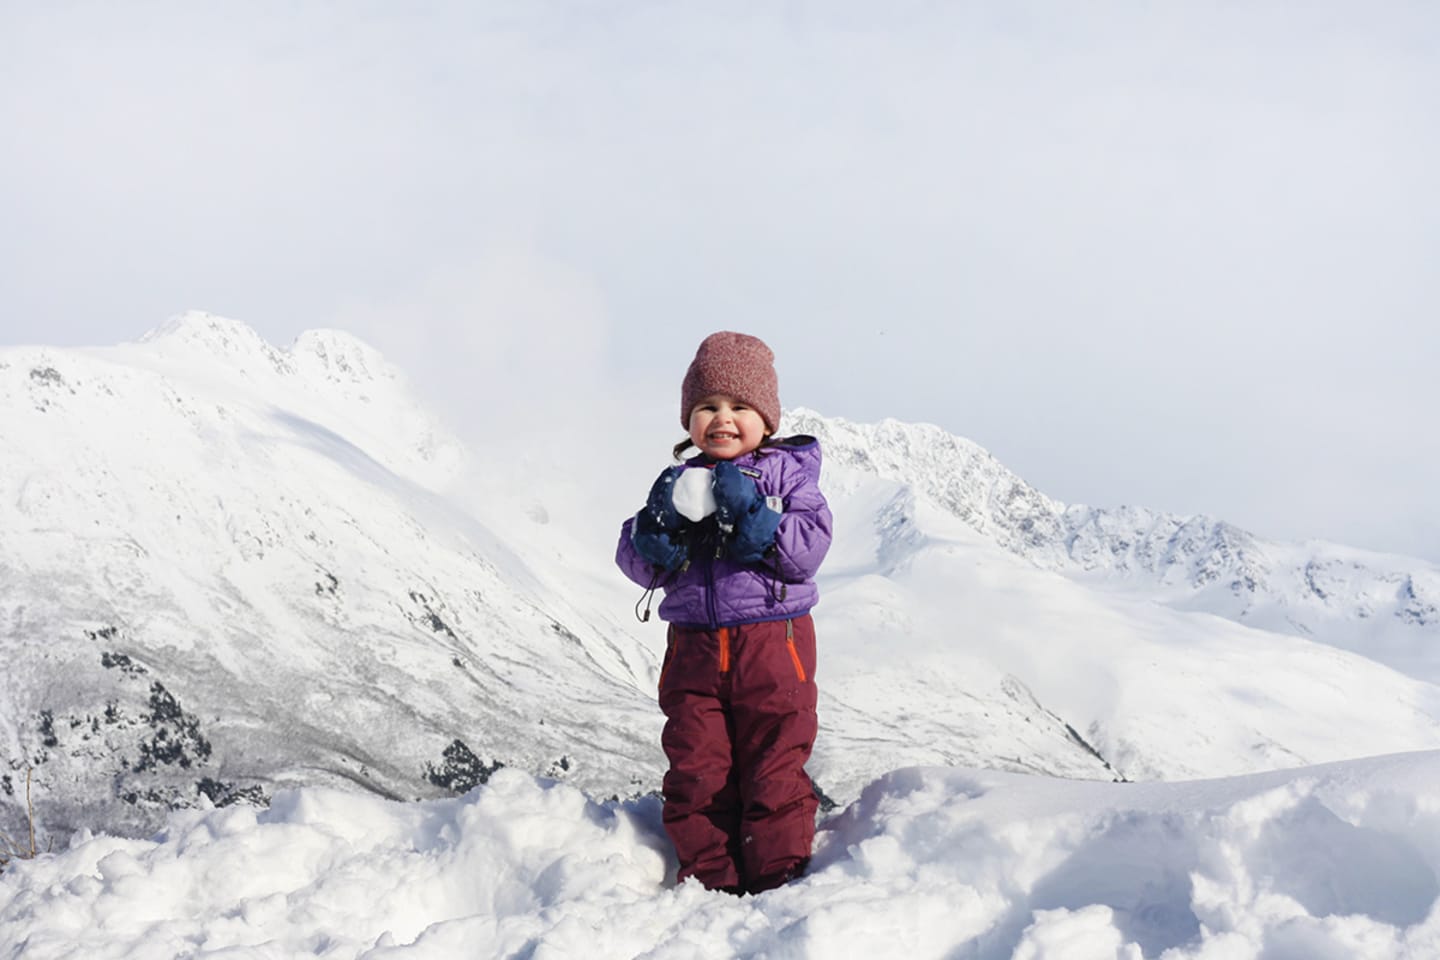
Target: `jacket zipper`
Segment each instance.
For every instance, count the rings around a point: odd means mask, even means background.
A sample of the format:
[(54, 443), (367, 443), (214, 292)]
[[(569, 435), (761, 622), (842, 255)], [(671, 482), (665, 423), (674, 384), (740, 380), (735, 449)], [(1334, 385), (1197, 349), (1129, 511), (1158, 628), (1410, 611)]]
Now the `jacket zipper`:
[(705, 581), (706, 591), (706, 609), (709, 620), (708, 625), (711, 630), (719, 629), (718, 616), (718, 605), (715, 598), (714, 554), (719, 550), (718, 545), (712, 550), (707, 542), (704, 546)]

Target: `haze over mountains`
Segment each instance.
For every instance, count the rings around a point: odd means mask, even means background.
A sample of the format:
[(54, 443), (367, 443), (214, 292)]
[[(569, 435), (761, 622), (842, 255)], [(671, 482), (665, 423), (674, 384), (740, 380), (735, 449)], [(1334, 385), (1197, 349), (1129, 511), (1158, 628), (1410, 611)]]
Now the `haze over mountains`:
[[(359, 340), (337, 331), (310, 332), (280, 350), (237, 321), (191, 312), (126, 345), (93, 349), (0, 349), (0, 683), (0, 828), (14, 829), (26, 767), (34, 767), (39, 818), (58, 836), (83, 827), (142, 835), (179, 807), (263, 802), (285, 786), (331, 785), (397, 799), (446, 796), (484, 781), (499, 765), (570, 783), (596, 798), (640, 796), (657, 788), (664, 763), (653, 691), (664, 630), (634, 621), (636, 593), (611, 565), (612, 543), (554, 519), (598, 512), (618, 524), (642, 494), (548, 475), (528, 483), (498, 451), (463, 446), (411, 394), (401, 373)], [(1440, 746), (1440, 571), (1425, 562), (1320, 543), (1268, 543), (1215, 519), (1060, 504), (1030, 487), (976, 445), (924, 424), (854, 424), (792, 409), (782, 432), (819, 435), (837, 528), (818, 610), (822, 735), (810, 770), (825, 794), (843, 805), (885, 772), (916, 764), (960, 765), (1093, 780), (1213, 777)], [(457, 483), (489, 476), (486, 498), (459, 498)]]

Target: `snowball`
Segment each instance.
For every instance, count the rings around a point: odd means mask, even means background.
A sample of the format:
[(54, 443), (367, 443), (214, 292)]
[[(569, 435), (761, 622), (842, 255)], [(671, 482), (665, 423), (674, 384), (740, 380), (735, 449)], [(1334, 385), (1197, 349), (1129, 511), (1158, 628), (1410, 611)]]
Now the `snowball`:
[(681, 472), (673, 484), (672, 493), (672, 502), (679, 513), (693, 522), (698, 522), (716, 511), (716, 503), (713, 491), (713, 475), (710, 470), (703, 468), (690, 468)]

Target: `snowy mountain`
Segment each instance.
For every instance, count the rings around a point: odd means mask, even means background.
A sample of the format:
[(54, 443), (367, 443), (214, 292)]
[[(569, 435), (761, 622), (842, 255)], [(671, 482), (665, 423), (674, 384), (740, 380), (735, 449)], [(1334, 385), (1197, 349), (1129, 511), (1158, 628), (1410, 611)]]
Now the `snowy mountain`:
[[(613, 531), (643, 493), (513, 478), (511, 452), (464, 448), (426, 411), (383, 357), (343, 332), (311, 332), (279, 350), (238, 322), (192, 312), (127, 345), (102, 349), (11, 348), (0, 351), (0, 581), (0, 794), (13, 830), (26, 766), (34, 766), (39, 819), (58, 836), (83, 826), (133, 834), (154, 829), (173, 808), (263, 801), (288, 786), (340, 786), (394, 799), (443, 796), (482, 782), (500, 766), (573, 784), (595, 798), (638, 796), (656, 788), (664, 765), (653, 691), (664, 630), (632, 619), (636, 592), (612, 567)], [(1440, 748), (1440, 694), (1423, 652), (1440, 631), (1432, 610), (1437, 571), (1415, 560), (1370, 557), (1335, 546), (1264, 544), (1222, 523), (1061, 505), (1035, 491), (976, 446), (928, 426), (854, 424), (793, 410), (785, 429), (821, 436), (827, 456), (823, 482), (837, 519), (836, 544), (823, 572), (819, 623), (822, 734), (811, 769), (824, 792), (844, 804), (884, 772), (910, 765), (964, 766), (1099, 780), (1227, 775), (1398, 751)], [(603, 537), (554, 521), (584, 512), (612, 518)], [(485, 498), (458, 497), (461, 485), (487, 483)]]
[[(898, 423), (854, 424), (801, 410), (788, 413), (784, 430), (818, 435), (827, 455), (826, 489), (844, 522), (836, 541), (848, 559), (828, 563), (824, 588), (832, 658), (852, 633), (888, 636), (923, 658), (923, 669), (902, 671), (911, 682), (956, 678), (969, 694), (1018, 682), (1129, 780), (1224, 776), (1435, 745), (1440, 693), (1426, 660), (1440, 640), (1436, 622), (1407, 617), (1402, 585), (1436, 583), (1437, 570), (1417, 560), (1370, 555), (1339, 546), (1265, 543), (1227, 524), (1126, 509), (1111, 511), (1062, 504), (1035, 490), (978, 446), (932, 426)], [(1298, 570), (1343, 564), (1352, 571), (1323, 613), (1317, 610)], [(903, 716), (941, 716), (956, 709), (948, 696), (907, 691)], [(1013, 757), (997, 751), (981, 764), (971, 757), (947, 762), (1024, 769)], [(870, 686), (864, 671), (839, 679), (839, 693)], [(970, 729), (994, 729), (991, 718), (982, 710), (957, 724)], [(1377, 625), (1381, 596), (1392, 600), (1388, 622)], [(1410, 676), (1380, 662), (1389, 658), (1415, 668)], [(1296, 627), (1298, 617), (1308, 616), (1314, 628)]]
[(822, 438), (829, 462), (902, 483), (998, 545), (1044, 569), (1155, 596), (1180, 609), (1201, 610), (1254, 626), (1306, 636), (1347, 649), (1354, 649), (1422, 679), (1440, 682), (1440, 570), (1411, 558), (1379, 554), (1322, 542), (1295, 544), (1264, 541), (1228, 523), (1203, 516), (1185, 517), (1134, 507), (1107, 509), (1059, 503), (1033, 488), (976, 445), (933, 426), (888, 420), (872, 425), (827, 419), (803, 410), (791, 412), (787, 427)]
[(101, 825), (118, 830), (149, 830), (172, 807), (260, 799), (287, 784), (353, 784), (387, 797), (432, 796), (473, 785), (499, 761), (539, 773), (555, 772), (600, 795), (646, 789), (659, 778), (658, 721), (633, 691), (650, 682), (652, 656), (625, 634), (547, 589), (504, 545), (434, 492), (456, 468), (463, 453), (413, 401), (381, 357), (351, 337), (333, 332), (306, 333), (288, 352), (272, 349), (241, 323), (190, 313), (132, 345), (103, 350), (11, 349), (0, 355), (0, 649), (9, 668), (0, 678), (0, 750), (5, 758), (4, 794), (13, 797), (27, 762), (35, 765), (43, 819), (53, 831)]

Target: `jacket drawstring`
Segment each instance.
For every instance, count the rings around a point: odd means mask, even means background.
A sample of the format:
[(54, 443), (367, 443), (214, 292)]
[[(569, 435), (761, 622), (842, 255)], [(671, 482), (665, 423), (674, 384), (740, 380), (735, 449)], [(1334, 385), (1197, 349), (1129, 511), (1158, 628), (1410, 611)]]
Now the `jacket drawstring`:
[[(650, 619), (650, 609), (654, 594), (662, 585), (661, 580), (666, 572), (661, 568), (656, 566), (648, 585), (635, 606), (635, 614), (638, 620), (643, 623)], [(643, 613), (640, 608), (643, 603), (644, 607)]]
[[(650, 610), (654, 595), (657, 590), (667, 585), (673, 577), (686, 570), (690, 566), (690, 562), (687, 558), (675, 571), (668, 571), (656, 566), (648, 585), (635, 606), (634, 611), (638, 621), (644, 623), (650, 619)], [(645, 608), (641, 610), (642, 603)]]
[[(638, 621), (644, 623), (650, 619), (650, 608), (653, 601), (653, 596), (657, 588), (658, 574), (652, 577), (650, 583), (637, 601), (634, 611)], [(640, 608), (643, 604), (644, 608), (643, 613)]]
[(762, 559), (760, 565), (769, 576), (766, 585), (767, 591), (773, 601), (783, 603), (788, 593), (788, 586), (784, 581), (778, 563), (772, 564)]

